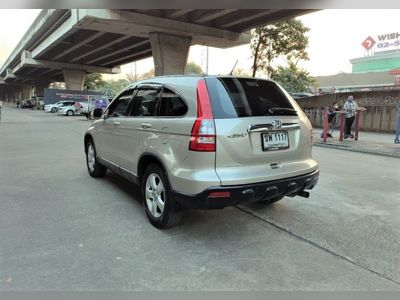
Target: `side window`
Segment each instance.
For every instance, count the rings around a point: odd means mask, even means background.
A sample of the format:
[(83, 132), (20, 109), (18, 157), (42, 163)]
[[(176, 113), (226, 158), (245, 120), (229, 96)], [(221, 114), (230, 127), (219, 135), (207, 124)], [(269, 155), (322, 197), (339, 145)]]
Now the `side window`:
[(154, 116), (155, 114), (155, 110), (158, 99), (160, 93), (160, 89), (139, 89), (133, 101), (132, 110), (131, 108), (130, 116)]
[(160, 111), (160, 116), (173, 116), (177, 117), (185, 115), (188, 109), (186, 105), (179, 95), (167, 88), (164, 88), (161, 96)]
[(110, 117), (116, 117), (125, 116), (127, 115), (127, 111), (131, 98), (133, 91), (134, 90), (128, 90), (119, 96), (110, 106), (108, 110), (108, 114), (106, 114)]

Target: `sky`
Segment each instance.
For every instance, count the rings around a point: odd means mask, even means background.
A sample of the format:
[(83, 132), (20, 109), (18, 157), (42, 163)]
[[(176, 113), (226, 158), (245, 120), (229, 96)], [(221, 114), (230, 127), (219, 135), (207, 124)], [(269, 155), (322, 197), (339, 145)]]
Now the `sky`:
[[(364, 56), (365, 52), (361, 44), (369, 35), (375, 38), (378, 34), (394, 32), (400, 32), (400, 27), (398, 23), (400, 19), (400, 10), (396, 9), (385, 10), (381, 9), (365, 10), (346, 9), (336, 10), (329, 9), (315, 12), (299, 17), (310, 30), (308, 33), (309, 41), (308, 53), (311, 60), (302, 62), (300, 66), (304, 68), (313, 76), (319, 76), (336, 74), (340, 72), (351, 72), (351, 66), (350, 59)], [(0, 66), (5, 61), (38, 14), (41, 10), (15, 9), (0, 9)], [(238, 47), (223, 49), (209, 47), (208, 51), (209, 63), (209, 74), (228, 74), (238, 60), (236, 67), (250, 72), (251, 66), (251, 53), (249, 45), (244, 45)], [(206, 70), (206, 46), (191, 46), (188, 60), (196, 63)], [(136, 62), (137, 74), (144, 73), (154, 67), (152, 58)], [(135, 64), (129, 64), (121, 67), (122, 75), (112, 75), (105, 77), (115, 79), (126, 77), (127, 73), (135, 72)], [(12, 30), (8, 29), (12, 26)]]

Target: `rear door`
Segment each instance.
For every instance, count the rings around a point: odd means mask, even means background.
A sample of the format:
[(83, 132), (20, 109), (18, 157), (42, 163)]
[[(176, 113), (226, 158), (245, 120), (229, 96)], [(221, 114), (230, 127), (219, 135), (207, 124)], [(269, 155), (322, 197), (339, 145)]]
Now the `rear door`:
[(120, 129), (121, 137), (119, 145), (121, 153), (118, 158), (118, 162), (121, 168), (137, 176), (137, 167), (140, 156), (150, 148), (159, 143), (159, 130), (156, 124), (156, 108), (162, 86), (158, 84), (142, 84), (136, 90), (130, 106), (128, 116), (122, 120)]
[(272, 81), (247, 78), (220, 77), (206, 79), (215, 120), (217, 138), (216, 157), (216, 171), (221, 180), (222, 185), (244, 184), (279, 179), (290, 174), (294, 176), (299, 175), (308, 168), (307, 161), (309, 156), (303, 144), (309, 142), (309, 138), (305, 138), (307, 131), (300, 119), (294, 105), (288, 98), (279, 86)]

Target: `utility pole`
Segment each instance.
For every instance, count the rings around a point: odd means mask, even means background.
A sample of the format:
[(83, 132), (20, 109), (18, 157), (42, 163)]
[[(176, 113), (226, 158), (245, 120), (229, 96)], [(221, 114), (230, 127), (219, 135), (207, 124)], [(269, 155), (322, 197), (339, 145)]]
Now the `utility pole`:
[(137, 80), (137, 63), (135, 60), (134, 64), (135, 68), (135, 78), (134, 76), (135, 79), (135, 83)]

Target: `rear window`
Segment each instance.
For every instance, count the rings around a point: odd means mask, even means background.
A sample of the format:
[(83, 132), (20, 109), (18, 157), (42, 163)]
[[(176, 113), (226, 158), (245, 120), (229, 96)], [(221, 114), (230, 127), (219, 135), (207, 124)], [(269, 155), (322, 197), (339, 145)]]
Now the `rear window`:
[(225, 78), (206, 78), (207, 87), (210, 95), (213, 113), (215, 118), (230, 118), (258, 116), (281, 115), (298, 115), (293, 107), (279, 86), (273, 82), (264, 80), (249, 78), (233, 78), (229, 77)]

